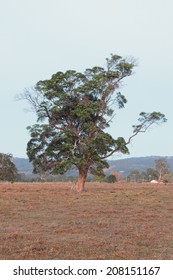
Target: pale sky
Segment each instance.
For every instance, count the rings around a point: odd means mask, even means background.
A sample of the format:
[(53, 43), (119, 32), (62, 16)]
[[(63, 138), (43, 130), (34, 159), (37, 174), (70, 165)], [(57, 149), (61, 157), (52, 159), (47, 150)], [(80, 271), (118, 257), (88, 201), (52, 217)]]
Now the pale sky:
[[(109, 131), (114, 137), (122, 136), (127, 140), (132, 132), (132, 125), (137, 123), (138, 114), (142, 111), (150, 112), (159, 111), (165, 114), (168, 119), (167, 123), (135, 138), (129, 147), (130, 153), (129, 157), (157, 155), (162, 156), (173, 156), (173, 135), (172, 131), (173, 113), (173, 29), (173, 0), (167, 0), (36, 0), (0, 0), (0, 111), (0, 126), (1, 130), (0, 147), (0, 152), (11, 153), (16, 157), (26, 157), (26, 146), (30, 136), (25, 128), (36, 123), (36, 116), (32, 113), (27, 113), (23, 110), (28, 107), (25, 102), (18, 102), (14, 100), (16, 94), (22, 93), (24, 89), (35, 85), (37, 81), (50, 78), (53, 73), (70, 69), (82, 71), (89, 67), (105, 65), (105, 59), (111, 53), (120, 55), (124, 57), (132, 56), (137, 59), (139, 65), (135, 69), (135, 74), (125, 80), (121, 92), (129, 99), (125, 109), (118, 111), (115, 119)], [(118, 154), (117, 158), (121, 158)]]

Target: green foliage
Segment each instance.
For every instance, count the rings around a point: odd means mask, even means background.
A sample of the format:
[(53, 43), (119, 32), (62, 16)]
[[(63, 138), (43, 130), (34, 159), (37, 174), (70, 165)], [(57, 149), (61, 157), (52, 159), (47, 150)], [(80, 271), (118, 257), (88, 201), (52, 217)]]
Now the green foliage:
[(111, 174), (107, 176), (104, 180), (106, 182), (111, 183), (115, 183), (117, 180), (115, 175)]
[(155, 124), (160, 124), (160, 121), (165, 122), (168, 120), (165, 117), (165, 115), (159, 112), (145, 113), (147, 112), (141, 112), (140, 114), (140, 118), (137, 120), (141, 123), (138, 125), (134, 125), (133, 128), (135, 133), (138, 133), (139, 131), (144, 132), (152, 125)]
[(3, 181), (10, 181), (12, 182), (16, 180), (17, 178), (17, 170), (13, 162), (12, 161), (12, 156), (13, 155), (9, 154), (0, 153), (0, 180)]
[(27, 153), (34, 166), (34, 172), (48, 172), (56, 174), (62, 174), (74, 166), (81, 172), (84, 170), (86, 174), (89, 170), (94, 175), (102, 176), (104, 168), (109, 167), (105, 159), (117, 152), (120, 152), (125, 154), (129, 152), (127, 146), (130, 142), (131, 138), (146, 129), (154, 123), (160, 123), (166, 121), (163, 114), (154, 112), (150, 114), (141, 112), (139, 120), (141, 124), (134, 127), (134, 133), (127, 142), (122, 136), (115, 139), (104, 130), (109, 127), (117, 109), (124, 108), (127, 101), (125, 97), (118, 90), (123, 79), (131, 75), (135, 64), (133, 60), (128, 61), (117, 55), (112, 55), (107, 61), (107, 69), (97, 66), (90, 69), (86, 69), (83, 74), (73, 70), (69, 70), (65, 72), (57, 72), (48, 80), (40, 81), (36, 84), (33, 96), (25, 94), (24, 98), (27, 99), (36, 111), (38, 118), (38, 124), (28, 128), (31, 138), (27, 146)]

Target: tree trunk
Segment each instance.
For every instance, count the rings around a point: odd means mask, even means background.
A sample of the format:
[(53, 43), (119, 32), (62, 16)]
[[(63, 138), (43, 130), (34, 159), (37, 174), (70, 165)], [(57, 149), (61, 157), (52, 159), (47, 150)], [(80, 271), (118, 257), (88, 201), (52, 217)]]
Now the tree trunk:
[(89, 169), (81, 169), (83, 170), (79, 170), (79, 176), (75, 184), (74, 189), (74, 190), (78, 192), (82, 192), (85, 191), (85, 188), (84, 188), (87, 176), (88, 170)]

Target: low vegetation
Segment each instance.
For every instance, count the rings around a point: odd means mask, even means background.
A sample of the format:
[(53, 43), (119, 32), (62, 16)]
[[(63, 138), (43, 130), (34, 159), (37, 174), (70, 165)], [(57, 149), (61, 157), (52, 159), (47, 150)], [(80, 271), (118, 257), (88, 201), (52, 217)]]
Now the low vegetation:
[(1, 217), (0, 224), (0, 259), (4, 260), (31, 259), (125, 259), (173, 259), (173, 243), (172, 239), (173, 233), (173, 184), (159, 184), (155, 185), (138, 183), (124, 183), (120, 182), (111, 184), (107, 183), (87, 183), (88, 192), (84, 193), (77, 193), (70, 191), (70, 183), (0, 183), (0, 213)]

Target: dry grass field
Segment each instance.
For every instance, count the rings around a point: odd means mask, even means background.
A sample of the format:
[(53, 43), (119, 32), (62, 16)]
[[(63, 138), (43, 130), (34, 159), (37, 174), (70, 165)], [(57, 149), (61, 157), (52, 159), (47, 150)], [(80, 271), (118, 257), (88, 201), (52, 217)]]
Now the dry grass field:
[(107, 184), (103, 183), (87, 183), (88, 192), (79, 194), (70, 191), (70, 184), (66, 183), (18, 183), (10, 184), (0, 183), (0, 260), (33, 259), (70, 259), (123, 259), (173, 259), (173, 185), (130, 184), (126, 183)]

